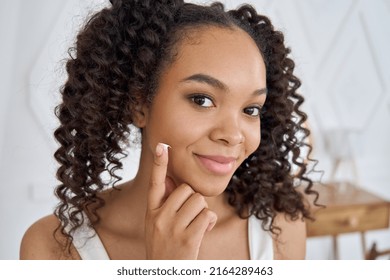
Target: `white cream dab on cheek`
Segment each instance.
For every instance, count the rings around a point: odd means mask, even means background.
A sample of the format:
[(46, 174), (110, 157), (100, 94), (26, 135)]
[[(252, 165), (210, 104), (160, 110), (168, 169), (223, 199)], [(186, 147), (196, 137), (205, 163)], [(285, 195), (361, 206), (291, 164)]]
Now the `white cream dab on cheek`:
[(160, 144), (163, 145), (164, 149), (167, 150), (168, 148), (172, 148), (170, 145), (163, 143)]

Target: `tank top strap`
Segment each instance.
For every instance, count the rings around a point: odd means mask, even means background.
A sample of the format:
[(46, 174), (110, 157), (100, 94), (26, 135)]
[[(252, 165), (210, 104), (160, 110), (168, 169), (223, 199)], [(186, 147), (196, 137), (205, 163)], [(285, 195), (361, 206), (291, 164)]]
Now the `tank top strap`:
[(273, 240), (270, 232), (264, 230), (261, 225), (261, 220), (258, 219), (253, 215), (248, 218), (248, 236), (249, 242), (250, 260), (273, 260)]
[[(82, 213), (84, 223), (71, 234), (73, 238), (72, 244), (75, 248), (79, 254), (82, 260), (108, 260), (110, 259), (104, 246), (96, 231), (92, 228), (88, 226), (89, 220), (86, 214)], [(65, 229), (68, 233), (70, 230), (70, 224)]]

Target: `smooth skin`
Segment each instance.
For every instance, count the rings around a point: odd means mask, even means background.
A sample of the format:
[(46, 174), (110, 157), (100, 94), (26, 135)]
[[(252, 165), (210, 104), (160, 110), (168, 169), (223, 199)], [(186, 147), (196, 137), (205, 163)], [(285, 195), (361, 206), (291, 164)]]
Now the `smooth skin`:
[[(235, 170), (260, 145), (260, 110), (266, 99), (265, 65), (257, 46), (245, 32), (239, 29), (225, 29), (214, 27), (204, 27), (191, 32), (190, 36), (177, 45), (178, 53), (176, 60), (163, 71), (157, 92), (151, 105), (144, 105), (134, 114), (135, 124), (142, 129), (142, 147), (139, 169), (134, 179), (119, 186), (120, 191), (110, 189), (101, 194), (107, 204), (99, 210), (101, 221), (95, 228), (111, 259), (249, 259), (248, 221), (238, 217), (233, 208), (227, 203), (224, 191)], [(36, 222), (27, 231), (22, 241), (20, 253), (20, 259), (80, 259), (77, 251), (72, 247), (70, 253), (64, 251), (52, 235), (59, 222), (52, 214)], [(282, 233), (274, 238), (274, 259), (303, 259), (305, 255), (305, 223), (301, 220), (292, 221), (280, 212), (274, 224), (282, 229)], [(169, 144), (172, 148), (167, 149), (159, 143)], [(63, 236), (57, 235), (57, 239), (64, 240)]]

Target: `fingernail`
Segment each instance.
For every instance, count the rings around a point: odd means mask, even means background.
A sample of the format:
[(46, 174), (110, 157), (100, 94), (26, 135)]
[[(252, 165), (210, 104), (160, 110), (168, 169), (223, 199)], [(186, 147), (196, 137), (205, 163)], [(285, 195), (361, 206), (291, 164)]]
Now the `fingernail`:
[(167, 149), (172, 147), (170, 145), (163, 143), (159, 143), (165, 148), (163, 149), (167, 150), (169, 150)]
[(156, 148), (156, 155), (158, 156), (160, 156), (164, 153), (162, 152), (169, 150), (167, 149), (172, 147), (171, 146), (167, 144), (163, 143), (158, 143), (157, 147)]
[(156, 155), (159, 157), (162, 155), (165, 148), (164, 148), (163, 144), (159, 143), (158, 145), (157, 143), (156, 150)]
[(212, 230), (216, 224), (217, 220), (217, 216), (216, 215), (210, 224), (209, 224), (206, 230), (207, 232), (208, 230), (208, 232)]

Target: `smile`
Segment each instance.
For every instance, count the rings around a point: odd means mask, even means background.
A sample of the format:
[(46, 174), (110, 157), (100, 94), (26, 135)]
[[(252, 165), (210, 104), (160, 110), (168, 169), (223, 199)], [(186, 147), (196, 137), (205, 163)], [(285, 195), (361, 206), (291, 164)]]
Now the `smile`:
[(202, 167), (203, 167), (208, 171), (215, 174), (220, 175), (227, 175), (233, 172), (233, 171), (235, 164), (237, 158), (233, 157), (218, 156), (210, 155), (201, 155), (195, 154), (195, 155)]

